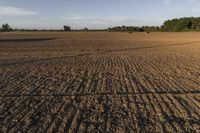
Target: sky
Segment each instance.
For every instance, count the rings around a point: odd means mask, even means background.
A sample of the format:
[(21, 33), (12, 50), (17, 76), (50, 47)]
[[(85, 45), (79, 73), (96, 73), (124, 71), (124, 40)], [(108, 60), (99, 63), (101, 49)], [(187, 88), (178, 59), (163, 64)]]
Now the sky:
[(75, 29), (80, 29), (86, 27), (92, 29), (99, 29), (121, 25), (134, 26), (153, 25), (158, 26), (162, 25), (163, 22), (168, 19), (193, 16), (198, 18), (200, 15), (200, 0), (0, 0), (0, 24), (7, 23), (14, 28), (44, 29), (62, 29), (63, 25), (68, 25)]

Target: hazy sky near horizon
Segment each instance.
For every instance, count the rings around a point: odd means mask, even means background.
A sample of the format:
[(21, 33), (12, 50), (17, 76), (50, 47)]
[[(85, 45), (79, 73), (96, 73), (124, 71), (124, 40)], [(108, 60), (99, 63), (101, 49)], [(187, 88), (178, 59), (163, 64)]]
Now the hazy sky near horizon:
[(0, 0), (0, 24), (7, 22), (14, 28), (25, 28), (54, 29), (61, 29), (64, 25), (68, 25), (74, 28), (80, 29), (85, 27), (92, 28), (105, 28), (120, 25), (142, 26), (143, 25), (161, 25), (164, 20), (175, 18), (186, 17), (192, 16), (196, 17), (200, 16), (200, 0)]

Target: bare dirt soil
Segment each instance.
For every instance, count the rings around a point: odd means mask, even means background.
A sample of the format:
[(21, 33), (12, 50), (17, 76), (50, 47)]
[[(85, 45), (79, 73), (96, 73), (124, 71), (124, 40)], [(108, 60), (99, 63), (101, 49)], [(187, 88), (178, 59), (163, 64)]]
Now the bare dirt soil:
[(105, 32), (89, 33), (59, 33), (53, 32), (51, 33), (40, 32), (36, 33), (0, 33), (0, 132), (92, 132), (184, 132), (200, 132), (200, 33), (135, 33), (131, 34), (125, 33), (109, 33)]

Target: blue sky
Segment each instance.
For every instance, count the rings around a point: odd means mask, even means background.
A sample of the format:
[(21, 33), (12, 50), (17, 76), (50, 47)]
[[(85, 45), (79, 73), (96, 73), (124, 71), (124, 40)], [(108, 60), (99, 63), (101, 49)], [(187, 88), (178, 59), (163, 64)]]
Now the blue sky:
[(0, 0), (0, 24), (7, 22), (14, 28), (25, 28), (54, 29), (61, 29), (64, 25), (68, 25), (74, 28), (78, 29), (86, 27), (91, 28), (105, 28), (114, 26), (119, 25), (130, 25), (134, 26), (151, 25), (161, 25), (165, 19), (177, 18), (187, 16), (193, 16), (195, 17), (200, 16), (200, 0)]

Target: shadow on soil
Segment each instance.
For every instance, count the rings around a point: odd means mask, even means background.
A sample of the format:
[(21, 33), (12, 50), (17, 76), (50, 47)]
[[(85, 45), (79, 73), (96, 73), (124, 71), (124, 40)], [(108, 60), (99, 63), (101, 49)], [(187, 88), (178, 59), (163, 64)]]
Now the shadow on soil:
[[(48, 58), (36, 60), (26, 61), (16, 62), (12, 63), (0, 64), (0, 67), (6, 67), (12, 65), (21, 65), (29, 63), (43, 62), (52, 60), (63, 59), (69, 57), (79, 57), (91, 55), (93, 53), (86, 53), (84, 54), (80, 54), (73, 56), (66, 56), (58, 57)], [(104, 52), (102, 53), (118, 52), (128, 51), (135, 50), (147, 49), (154, 48), (165, 47), (174, 46), (189, 45), (197, 43), (199, 43), (199, 41), (195, 41), (197, 42), (180, 43), (176, 44), (162, 45), (149, 46), (143, 47), (130, 48), (124, 49), (120, 49), (112, 50)], [(0, 40), (0, 42), (7, 42), (11, 41), (10, 42), (14, 41), (17, 42), (15, 41), (21, 42), (19, 41), (23, 42), (36, 41), (45, 41), (59, 39), (57, 38), (42, 38), (38, 39), (16, 39), (4, 40)]]
[(48, 41), (58, 39), (56, 38), (29, 38), (25, 39), (0, 39), (0, 42), (28, 42), (41, 41)]

